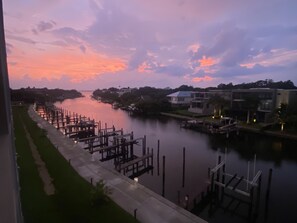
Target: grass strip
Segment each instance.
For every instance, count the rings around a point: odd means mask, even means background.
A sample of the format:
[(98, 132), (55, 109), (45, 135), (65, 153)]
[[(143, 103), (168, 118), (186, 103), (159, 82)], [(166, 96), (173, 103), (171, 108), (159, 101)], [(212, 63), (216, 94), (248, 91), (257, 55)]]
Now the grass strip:
[[(45, 132), (36, 125), (27, 114), (27, 107), (16, 107), (13, 109), (17, 151), (19, 156), (17, 161), (20, 168), (21, 193), (24, 216), (26, 222), (75, 222), (79, 223), (98, 222), (135, 222), (135, 219), (112, 201), (105, 202), (100, 205), (93, 206), (91, 200), (91, 192), (93, 188), (91, 184), (83, 179), (68, 163), (64, 158), (54, 147), (48, 139)], [(40, 179), (30, 151), (29, 145), (26, 139), (24, 130), (22, 126), (23, 121), (30, 134), (53, 180), (56, 191), (54, 195), (48, 196), (44, 193), (42, 183)]]

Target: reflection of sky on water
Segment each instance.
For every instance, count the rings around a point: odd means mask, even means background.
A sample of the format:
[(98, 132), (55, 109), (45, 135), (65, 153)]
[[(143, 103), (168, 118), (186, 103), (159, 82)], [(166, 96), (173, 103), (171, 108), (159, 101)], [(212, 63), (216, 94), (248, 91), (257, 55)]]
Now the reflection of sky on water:
[[(162, 156), (166, 156), (166, 171), (165, 198), (177, 203), (178, 191), (182, 200), (188, 194), (191, 201), (205, 189), (207, 185), (207, 171), (208, 167), (214, 167), (219, 154), (227, 159), (226, 171), (233, 174), (237, 173), (240, 176), (247, 176), (248, 161), (250, 161), (250, 178), (252, 178), (254, 165), (254, 154), (257, 154), (257, 159), (255, 164), (256, 170), (263, 170), (262, 187), (263, 195), (260, 207), (263, 209), (268, 173), (269, 169), (273, 168), (273, 174), (271, 192), (271, 202), (269, 208), (269, 216), (270, 222), (284, 222), (279, 219), (286, 219), (286, 222), (296, 222), (291, 219), (297, 219), (297, 214), (294, 208), (294, 203), (297, 199), (297, 179), (296, 175), (297, 167), (297, 143), (295, 142), (251, 134), (242, 133), (238, 136), (227, 139), (223, 137), (220, 138), (178, 127), (181, 121), (164, 117), (151, 117), (131, 116), (125, 111), (112, 109), (110, 104), (100, 103), (89, 98), (91, 93), (84, 93), (86, 97), (72, 100), (66, 100), (61, 104), (57, 102), (57, 105), (69, 110), (89, 117), (102, 122), (103, 127), (105, 122), (110, 127), (115, 124), (116, 129), (123, 128), (125, 133), (133, 131), (135, 138), (147, 136), (147, 147), (154, 149), (154, 174), (145, 174), (139, 177), (139, 182), (161, 195), (162, 185)], [(237, 218), (230, 218), (230, 216), (220, 213), (209, 221), (212, 222), (222, 222), (218, 220), (228, 219), (228, 222), (243, 222)], [(182, 187), (182, 151), (184, 146), (186, 149), (186, 164), (185, 187)], [(157, 175), (157, 144), (158, 138), (160, 141), (160, 157), (159, 168), (160, 176)], [(141, 146), (136, 145), (134, 150), (137, 155), (141, 154)], [(113, 161), (101, 163), (112, 168)], [(98, 160), (100, 157), (97, 153), (92, 156)], [(260, 219), (263, 219), (263, 215), (260, 215)]]

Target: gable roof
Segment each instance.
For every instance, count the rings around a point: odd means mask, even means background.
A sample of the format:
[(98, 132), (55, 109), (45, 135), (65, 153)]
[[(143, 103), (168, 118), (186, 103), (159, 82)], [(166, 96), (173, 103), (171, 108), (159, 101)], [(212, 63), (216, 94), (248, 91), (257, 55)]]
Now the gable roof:
[(192, 91), (180, 91), (167, 95), (167, 97), (191, 97), (191, 95)]

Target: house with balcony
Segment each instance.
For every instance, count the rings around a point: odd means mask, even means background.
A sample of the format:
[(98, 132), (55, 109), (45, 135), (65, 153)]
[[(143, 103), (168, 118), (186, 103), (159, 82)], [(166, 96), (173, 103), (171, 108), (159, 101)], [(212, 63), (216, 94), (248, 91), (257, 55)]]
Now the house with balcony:
[(251, 112), (250, 116), (254, 119), (263, 121), (267, 121), (272, 117), (270, 117), (275, 108), (276, 101), (277, 89), (261, 88), (253, 88), (251, 89), (236, 89), (232, 91), (232, 110), (234, 114), (240, 116), (245, 117), (247, 112)]
[[(202, 115), (212, 115), (215, 113), (219, 113), (221, 112), (215, 110), (220, 110), (224, 107), (230, 107), (231, 95), (231, 91), (223, 90), (209, 90), (211, 91), (197, 92), (192, 92), (192, 99), (189, 110), (188, 111)], [(215, 103), (216, 98), (217, 99), (223, 100), (227, 103), (218, 105), (218, 103)]]
[(297, 89), (277, 89), (276, 100), (275, 108), (280, 108), (281, 104), (285, 104), (289, 106), (297, 103)]
[(170, 103), (174, 106), (189, 106), (192, 100), (192, 91), (180, 91), (167, 95), (167, 99), (168, 98)]

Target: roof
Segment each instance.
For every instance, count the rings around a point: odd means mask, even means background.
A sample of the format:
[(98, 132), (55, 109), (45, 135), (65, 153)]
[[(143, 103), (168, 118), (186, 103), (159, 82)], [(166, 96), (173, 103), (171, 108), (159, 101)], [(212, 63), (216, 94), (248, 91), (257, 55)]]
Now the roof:
[(167, 97), (191, 97), (191, 95), (192, 91), (180, 91), (167, 95)]

